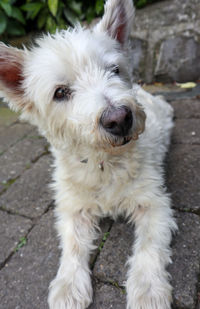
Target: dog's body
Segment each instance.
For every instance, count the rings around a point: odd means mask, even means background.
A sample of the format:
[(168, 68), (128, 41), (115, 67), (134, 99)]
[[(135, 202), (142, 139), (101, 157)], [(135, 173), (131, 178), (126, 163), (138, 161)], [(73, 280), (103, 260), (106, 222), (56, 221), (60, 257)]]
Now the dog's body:
[(134, 225), (136, 239), (133, 250), (133, 255), (129, 260), (129, 268), (127, 284), (127, 309), (169, 309), (171, 301), (171, 287), (168, 281), (168, 274), (165, 268), (170, 261), (170, 249), (171, 231), (176, 228), (170, 205), (170, 200), (164, 189), (162, 162), (169, 144), (173, 112), (171, 107), (160, 98), (156, 98), (148, 94), (137, 85), (131, 86), (125, 48), (131, 25), (133, 13), (132, 1), (108, 0), (103, 18), (92, 31), (78, 27), (72, 31), (64, 31), (52, 37), (48, 36), (38, 41), (38, 45), (30, 51), (20, 51), (0, 44), (0, 89), (13, 110), (22, 110), (22, 116), (31, 123), (36, 124), (52, 145), (52, 152), (55, 158), (55, 167), (53, 187), (55, 191), (57, 228), (61, 243), (62, 253), (59, 270), (56, 277), (51, 284), (48, 302), (51, 309), (84, 309), (92, 302), (92, 289), (88, 264), (90, 252), (93, 248), (93, 241), (96, 236), (96, 228), (100, 217), (109, 215), (115, 218), (123, 213)]

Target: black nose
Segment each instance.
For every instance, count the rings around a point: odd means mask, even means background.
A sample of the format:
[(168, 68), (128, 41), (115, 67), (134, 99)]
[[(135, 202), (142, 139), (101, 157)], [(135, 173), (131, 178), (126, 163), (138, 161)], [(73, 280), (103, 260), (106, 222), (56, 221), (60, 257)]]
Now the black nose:
[(100, 123), (105, 130), (111, 134), (118, 136), (123, 136), (121, 137), (127, 136), (132, 126), (133, 122), (133, 117), (132, 112), (129, 107), (123, 106), (117, 108), (112, 106), (106, 109), (103, 113), (100, 119)]

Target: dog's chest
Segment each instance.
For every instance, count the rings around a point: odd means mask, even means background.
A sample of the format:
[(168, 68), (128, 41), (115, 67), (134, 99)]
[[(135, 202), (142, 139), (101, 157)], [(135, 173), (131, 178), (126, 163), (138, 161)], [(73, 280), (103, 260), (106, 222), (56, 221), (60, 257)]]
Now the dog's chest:
[(122, 158), (116, 158), (113, 160), (109, 160), (95, 161), (90, 158), (81, 162), (81, 161), (73, 165), (68, 163), (65, 167), (65, 174), (68, 175), (66, 182), (66, 187), (68, 187), (70, 182), (70, 187), (75, 195), (79, 197), (83, 205), (89, 205), (87, 207), (98, 210), (105, 215), (114, 213), (120, 204), (121, 205), (126, 204), (127, 197), (134, 186), (134, 184), (137, 180), (140, 165), (136, 158), (126, 156)]

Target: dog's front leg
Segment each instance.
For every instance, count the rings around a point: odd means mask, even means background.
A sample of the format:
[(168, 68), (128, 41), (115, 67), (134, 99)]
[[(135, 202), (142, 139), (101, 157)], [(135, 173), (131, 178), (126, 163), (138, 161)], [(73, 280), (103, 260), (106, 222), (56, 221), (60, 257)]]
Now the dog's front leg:
[(171, 231), (176, 228), (176, 225), (172, 215), (172, 211), (170, 208), (170, 200), (164, 193), (160, 192), (153, 194), (150, 192), (147, 199), (139, 201), (139, 205), (132, 218), (135, 224), (135, 232), (136, 238), (132, 256), (129, 260), (129, 268), (127, 284), (127, 309), (171, 309), (171, 287), (169, 283), (169, 276), (165, 268), (170, 261), (170, 250), (169, 246), (171, 238)]
[(93, 247), (92, 242), (95, 237), (95, 224), (93, 221), (92, 217), (85, 212), (81, 211), (73, 214), (56, 210), (57, 219), (57, 229), (60, 237), (62, 253), (59, 269), (56, 278), (51, 282), (48, 300), (50, 309), (86, 309), (92, 300), (92, 288), (88, 263), (89, 259), (89, 254)]

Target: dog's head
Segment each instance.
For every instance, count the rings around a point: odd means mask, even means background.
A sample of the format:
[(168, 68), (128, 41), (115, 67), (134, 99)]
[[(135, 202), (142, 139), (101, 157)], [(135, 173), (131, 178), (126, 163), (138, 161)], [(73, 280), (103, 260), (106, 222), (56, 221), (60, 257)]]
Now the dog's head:
[(85, 144), (89, 147), (101, 147), (107, 151), (123, 147), (137, 139), (139, 134), (144, 131), (145, 114), (132, 95), (130, 78), (126, 52), (126, 47), (134, 12), (132, 0), (108, 0), (105, 6), (105, 12), (103, 17), (93, 29), (84, 29), (78, 26), (74, 29), (59, 32), (52, 36), (48, 35), (38, 40), (35, 46), (30, 49), (20, 50), (0, 44), (0, 90), (4, 98), (8, 101), (11, 108), (22, 113), (23, 118), (38, 126), (41, 132), (47, 137), (54, 147), (63, 149), (74, 145)]

